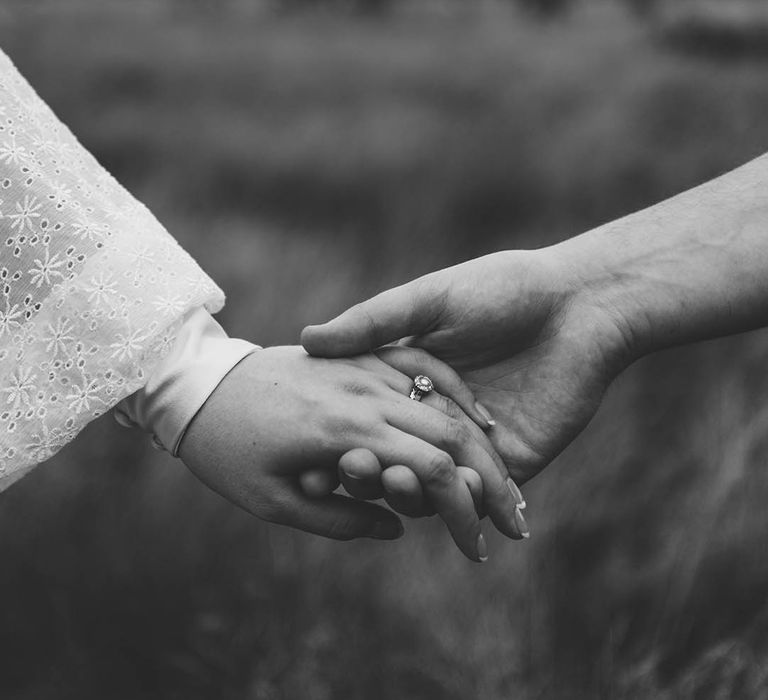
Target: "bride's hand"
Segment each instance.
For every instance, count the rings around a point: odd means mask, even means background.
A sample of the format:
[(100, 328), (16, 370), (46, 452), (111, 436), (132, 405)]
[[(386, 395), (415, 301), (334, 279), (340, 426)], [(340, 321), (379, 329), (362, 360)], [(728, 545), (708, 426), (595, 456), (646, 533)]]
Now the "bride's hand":
[[(198, 478), (225, 497), (259, 517), (338, 539), (359, 537), (396, 538), (403, 532), (397, 516), (378, 506), (337, 495), (317, 499), (308, 497), (301, 488), (300, 475), (310, 469), (335, 473), (340, 458), (352, 448), (367, 448), (386, 466), (406, 465), (413, 472), (463, 553), (477, 562), (487, 556), (472, 495), (456, 464), (471, 466), (481, 477), (485, 508), (497, 527), (512, 538), (521, 536), (514, 518), (515, 502), (505, 483), (502, 465), (480, 428), (464, 414), (483, 420), (467, 387), (449, 387), (465, 412), (453, 419), (428, 404), (408, 399), (411, 378), (373, 355), (331, 361), (309, 357), (301, 347), (278, 347), (257, 351), (240, 362), (221, 383), (191, 423), (180, 445), (180, 456)], [(431, 376), (439, 389), (456, 380), (434, 360), (425, 362), (404, 347), (399, 360), (403, 369), (416, 359), (422, 372)]]

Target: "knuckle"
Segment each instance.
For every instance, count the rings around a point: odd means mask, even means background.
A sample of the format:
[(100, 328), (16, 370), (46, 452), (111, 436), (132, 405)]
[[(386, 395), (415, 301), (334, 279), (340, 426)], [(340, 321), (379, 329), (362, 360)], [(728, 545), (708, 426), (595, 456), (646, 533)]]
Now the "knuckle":
[(441, 278), (441, 272), (426, 275), (411, 282), (411, 294), (413, 301), (413, 315), (418, 314), (423, 325), (428, 328), (437, 326), (447, 307), (447, 298), (448, 290), (446, 286), (440, 282)]
[(465, 444), (469, 443), (470, 441), (474, 441), (474, 437), (472, 429), (468, 426), (466, 422), (462, 421), (457, 421), (457, 437), (460, 443)]
[(342, 391), (350, 395), (362, 397), (371, 395), (372, 391), (371, 387), (358, 381), (349, 381), (342, 384), (341, 387)]
[(455, 448), (459, 447), (466, 443), (470, 438), (470, 434), (468, 429), (464, 423), (452, 418), (450, 418), (443, 423), (443, 443), (448, 446)]
[(380, 340), (383, 334), (381, 327), (378, 321), (371, 312), (368, 306), (364, 303), (359, 303), (354, 308), (357, 314), (362, 318), (368, 337), (372, 339), (374, 347), (382, 343)]
[(453, 461), (448, 453), (440, 450), (433, 453), (428, 460), (423, 477), (426, 484), (431, 486), (444, 487), (450, 485), (455, 477), (455, 467)]
[(364, 431), (364, 426), (370, 422), (369, 418), (360, 411), (356, 416), (347, 411), (340, 411), (336, 410), (328, 413), (318, 419), (317, 424), (318, 432), (316, 439), (318, 443), (325, 446), (336, 445), (338, 441), (343, 441), (350, 436), (358, 435)]
[(448, 397), (444, 398), (443, 412), (452, 419), (457, 420), (464, 415), (464, 413), (457, 403), (453, 400)]

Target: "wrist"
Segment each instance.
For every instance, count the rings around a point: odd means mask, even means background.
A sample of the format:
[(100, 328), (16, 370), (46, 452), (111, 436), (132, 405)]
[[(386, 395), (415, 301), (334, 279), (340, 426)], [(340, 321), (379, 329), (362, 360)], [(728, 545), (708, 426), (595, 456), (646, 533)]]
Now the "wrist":
[(222, 380), (244, 357), (259, 347), (242, 340), (230, 338), (219, 325), (203, 308), (188, 313), (169, 353), (150, 375), (144, 387), (115, 406), (115, 418), (122, 426), (139, 427), (153, 435), (153, 445), (176, 456), (190, 422)]
[(600, 257), (592, 242), (584, 235), (541, 250), (542, 255), (547, 257), (553, 279), (558, 279), (560, 284), (561, 334), (570, 339), (579, 347), (592, 347), (600, 356), (608, 372), (616, 375), (650, 350), (643, 310), (637, 292), (618, 268), (607, 267), (608, 259)]
[(768, 157), (759, 158), (732, 172), (650, 207), (551, 247), (551, 255), (557, 259), (576, 303), (608, 316), (623, 337), (629, 362), (650, 352), (685, 343), (751, 330), (768, 324), (768, 248), (765, 243), (765, 225), (768, 202), (765, 185), (768, 174)]

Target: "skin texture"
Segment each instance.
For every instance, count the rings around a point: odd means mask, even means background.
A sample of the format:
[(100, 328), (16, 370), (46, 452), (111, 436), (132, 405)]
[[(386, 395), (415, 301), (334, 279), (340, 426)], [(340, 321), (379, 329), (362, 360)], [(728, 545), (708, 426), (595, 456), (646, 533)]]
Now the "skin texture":
[[(395, 342), (421, 347), (455, 368), (498, 423), (487, 433), (518, 484), (536, 475), (575, 438), (593, 416), (609, 383), (628, 365), (643, 354), (678, 344), (748, 330), (768, 323), (768, 158), (763, 156), (730, 173), (659, 204), (549, 248), (533, 251), (504, 251), (430, 274), (382, 294), (351, 308), (327, 324), (305, 328), (301, 341), (310, 354), (320, 357), (341, 357)], [(399, 492), (401, 512), (428, 514), (429, 499), (415, 479), (400, 468), (393, 476), (368, 466), (367, 479), (380, 481)]]
[[(308, 470), (335, 475), (340, 458), (354, 448), (367, 448), (386, 466), (407, 465), (444, 521), (461, 551), (474, 562), (484, 560), (485, 552), (473, 491), (501, 531), (512, 537), (521, 537), (514, 516), (515, 503), (505, 483), (502, 464), (482, 430), (466, 414), (466, 410), (478, 415), (471, 392), (459, 382), (457, 375), (430, 358), (433, 374), (441, 376), (457, 402), (466, 407), (459, 417), (451, 417), (430, 406), (408, 399), (411, 379), (372, 354), (335, 361), (312, 358), (300, 347), (276, 347), (250, 354), (229, 373), (191, 423), (179, 448), (182, 461), (209, 487), (258, 517), (337, 539), (360, 537), (392, 539), (403, 533), (398, 517), (383, 507), (334, 494), (308, 496), (305, 489), (314, 485), (301, 478)], [(410, 363), (418, 352), (405, 348), (395, 351), (395, 363)], [(319, 484), (320, 490), (338, 484), (335, 476)], [(456, 462), (472, 465), (473, 476), (457, 468)]]

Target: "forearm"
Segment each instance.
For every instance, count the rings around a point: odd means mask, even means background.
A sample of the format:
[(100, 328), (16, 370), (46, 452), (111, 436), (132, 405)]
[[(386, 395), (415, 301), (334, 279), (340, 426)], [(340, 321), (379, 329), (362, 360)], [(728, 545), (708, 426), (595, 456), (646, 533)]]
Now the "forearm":
[(605, 225), (548, 249), (567, 269), (577, 295), (612, 315), (621, 327), (631, 358), (659, 349), (686, 342), (740, 332), (768, 325), (768, 154), (731, 172), (654, 206)]
[(140, 202), (116, 182), (56, 117), (0, 50), (0, 112), (4, 113), (0, 135), (0, 235), (5, 243), (0, 258), (3, 283), (0, 287), (0, 433), (0, 490), (26, 469), (57, 452), (87, 424), (145, 384), (175, 338), (185, 313), (201, 306), (213, 313), (223, 306), (223, 293)]

